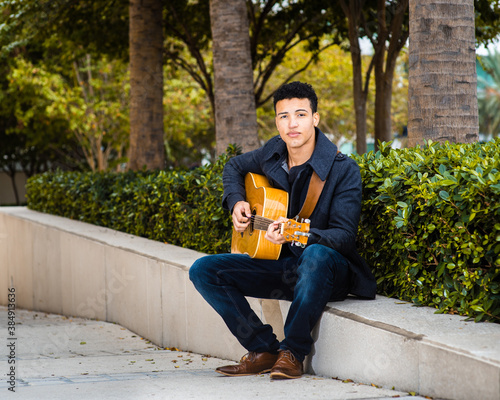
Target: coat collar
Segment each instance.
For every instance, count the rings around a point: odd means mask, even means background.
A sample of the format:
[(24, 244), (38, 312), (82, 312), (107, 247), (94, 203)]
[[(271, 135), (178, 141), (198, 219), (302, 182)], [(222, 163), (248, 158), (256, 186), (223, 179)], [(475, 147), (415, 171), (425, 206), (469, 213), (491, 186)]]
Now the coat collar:
[[(326, 179), (334, 161), (337, 153), (337, 146), (330, 141), (320, 129), (316, 127), (316, 145), (313, 154), (307, 163), (308, 163), (323, 181)], [(269, 160), (273, 158), (277, 161), (280, 160), (286, 160), (287, 154), (286, 143), (278, 136), (271, 139), (272, 145), (268, 147), (263, 155), (265, 160)]]
[(319, 128), (315, 128), (317, 136), (316, 137), (316, 144), (315, 149), (312, 156), (309, 161), (309, 163), (313, 169), (323, 181), (327, 178), (330, 171), (333, 163), (337, 154), (337, 146), (331, 142)]

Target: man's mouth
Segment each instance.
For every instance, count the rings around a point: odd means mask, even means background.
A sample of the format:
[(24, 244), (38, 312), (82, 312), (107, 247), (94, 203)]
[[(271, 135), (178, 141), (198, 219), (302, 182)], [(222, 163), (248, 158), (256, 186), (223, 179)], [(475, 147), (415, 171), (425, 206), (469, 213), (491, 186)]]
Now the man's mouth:
[(300, 134), (300, 132), (293, 131), (291, 132), (290, 133), (289, 131), (288, 136), (294, 138), (299, 136)]

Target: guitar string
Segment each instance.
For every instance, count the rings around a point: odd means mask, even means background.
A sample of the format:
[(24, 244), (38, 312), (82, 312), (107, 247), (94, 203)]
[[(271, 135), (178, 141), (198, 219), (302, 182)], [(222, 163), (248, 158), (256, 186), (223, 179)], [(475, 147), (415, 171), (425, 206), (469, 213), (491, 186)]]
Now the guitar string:
[(274, 221), (271, 219), (256, 215), (253, 215), (250, 217), (254, 224), (254, 229), (261, 230), (267, 230), (269, 225)]

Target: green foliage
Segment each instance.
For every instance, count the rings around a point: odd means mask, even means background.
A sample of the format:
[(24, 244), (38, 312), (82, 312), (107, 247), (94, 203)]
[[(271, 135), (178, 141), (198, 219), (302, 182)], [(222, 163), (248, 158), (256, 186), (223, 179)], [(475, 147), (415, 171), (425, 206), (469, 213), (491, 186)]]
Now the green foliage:
[(214, 164), (210, 164), (188, 171), (177, 170), (165, 171), (114, 173), (104, 172), (93, 173), (67, 172), (46, 173), (32, 177), (27, 184), (27, 193), (28, 205), (31, 209), (111, 228), (147, 238), (193, 249), (207, 253), (228, 252), (230, 243), (231, 225), (230, 216), (220, 206), (222, 191), (222, 170), (227, 160), (239, 151), (234, 147), (230, 146), (225, 154), (221, 155)]
[(204, 158), (211, 160), (214, 158), (210, 154), (215, 147), (215, 137), (214, 118), (210, 104), (204, 92), (194, 81), (189, 78), (188, 73), (183, 70), (175, 70), (167, 66), (165, 70), (165, 76), (170, 77), (165, 81), (164, 92), (164, 111), (165, 145), (167, 156), (167, 165), (171, 167), (186, 166), (197, 164)]
[[(79, 67), (76, 60), (73, 64), (73, 79), (77, 86), (60, 74), (49, 71), (43, 63), (36, 65), (21, 57), (12, 62), (7, 74), (4, 88), (0, 88), (0, 127), (0, 136), (11, 136), (9, 141), (17, 146), (7, 147), (0, 152), (5, 158), (39, 164), (45, 162), (45, 170), (57, 160), (57, 165), (81, 165), (82, 160), (79, 152), (83, 153), (87, 165), (93, 170), (106, 170), (114, 168), (123, 161), (129, 133), (128, 104), (128, 85), (127, 66), (119, 61), (109, 61), (105, 58), (91, 62), (91, 58), (88, 54)], [(78, 152), (67, 152), (69, 146), (78, 148)], [(34, 166), (32, 172), (40, 172), (40, 168)]]
[(93, 60), (88, 53), (85, 58), (73, 63), (73, 68), (78, 86), (67, 91), (72, 94), (65, 97), (61, 103), (57, 104), (61, 109), (66, 111), (65, 116), (70, 123), (70, 129), (77, 139), (87, 162), (92, 171), (100, 171), (111, 170), (125, 161), (125, 151), (128, 146), (129, 130), (129, 79), (126, 65), (118, 60), (110, 61), (105, 58)]
[(355, 158), (360, 166), (364, 188), (362, 214), (359, 232), (360, 250), (374, 270), (378, 283), (379, 292), (422, 305), (434, 306), (441, 312), (457, 313), (474, 317), (476, 321), (487, 319), (500, 321), (500, 162), (498, 158), (500, 143), (499, 139), (485, 144), (437, 144), (429, 141), (425, 147), (399, 150), (390, 148), (389, 144), (383, 143), (377, 153), (371, 152)]
[(476, 43), (486, 44), (496, 38), (500, 31), (500, 2), (497, 0), (474, 0), (475, 22), (475, 33)]
[(65, 83), (60, 75), (51, 73), (42, 67), (37, 67), (20, 57), (0, 67), (3, 73), (0, 77), (0, 144), (0, 168), (9, 169), (13, 171), (20, 167), (29, 176), (56, 166), (65, 167), (78, 165), (78, 157), (74, 150), (75, 142), (70, 133), (69, 123), (65, 116), (66, 111), (57, 106), (66, 95)]
[(67, 68), (71, 65), (67, 61), (75, 56), (80, 57), (88, 53), (128, 59), (128, 0), (96, 0), (92, 1), (80, 0), (0, 0), (0, 57), (8, 57), (14, 52), (22, 51), (30, 55), (30, 60), (44, 59), (47, 63), (49, 59), (54, 63)]

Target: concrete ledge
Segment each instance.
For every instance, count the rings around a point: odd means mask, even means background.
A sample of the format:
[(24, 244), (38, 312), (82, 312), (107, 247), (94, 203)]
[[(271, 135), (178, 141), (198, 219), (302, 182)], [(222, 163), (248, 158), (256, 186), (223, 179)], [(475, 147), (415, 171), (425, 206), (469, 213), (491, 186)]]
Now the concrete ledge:
[[(245, 351), (231, 335), (220, 318), (205, 302), (190, 283), (187, 273), (191, 264), (204, 254), (83, 223), (32, 211), (22, 207), (0, 208), (0, 305), (7, 305), (7, 289), (13, 287), (16, 291), (16, 307), (116, 322), (163, 347), (174, 347), (237, 361)], [(403, 391), (414, 391), (422, 395), (450, 399), (500, 399), (500, 324), (466, 322), (459, 316), (434, 314), (434, 310), (379, 296), (374, 302), (354, 299), (329, 304), (313, 333), (316, 340), (313, 351), (305, 362), (309, 372), (374, 384)], [(264, 320), (273, 326), (279, 337), (283, 336), (283, 323), (290, 303), (249, 299), (253, 307)]]

